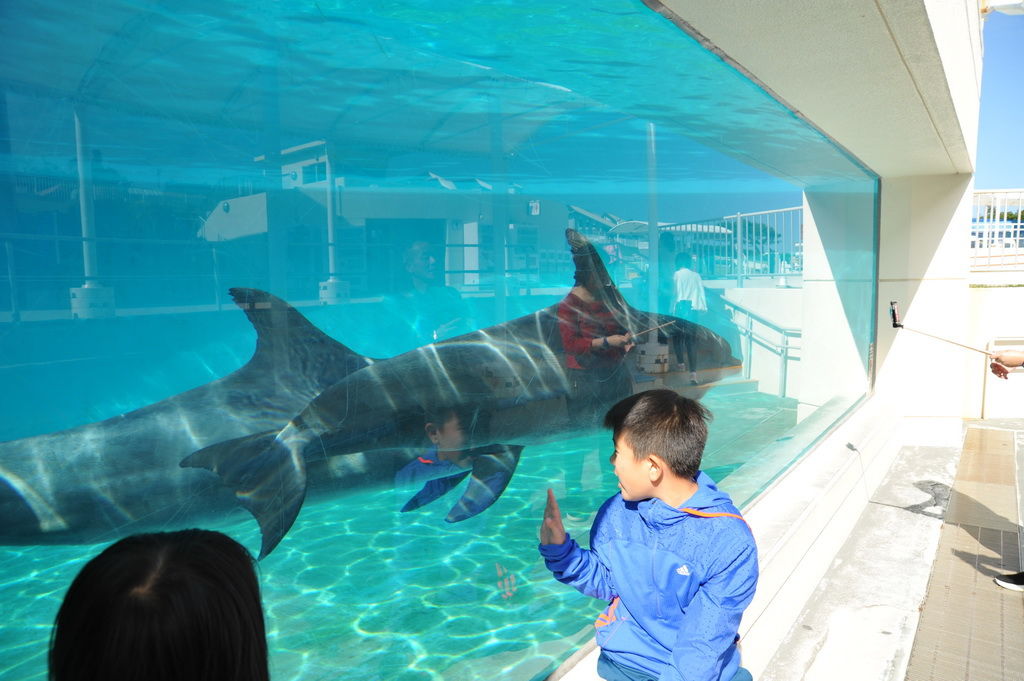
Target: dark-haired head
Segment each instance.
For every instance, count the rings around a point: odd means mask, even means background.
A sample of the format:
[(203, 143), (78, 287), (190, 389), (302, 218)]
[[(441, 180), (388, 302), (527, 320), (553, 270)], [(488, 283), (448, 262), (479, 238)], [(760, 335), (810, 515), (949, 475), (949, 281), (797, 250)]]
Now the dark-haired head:
[(51, 638), (48, 675), (51, 681), (263, 681), (269, 680), (264, 619), (254, 562), (246, 548), (219, 532), (195, 530), (135, 535), (119, 540), (88, 562), (74, 579), (59, 610)]
[(655, 453), (667, 462), (673, 473), (681, 477), (693, 479), (699, 470), (708, 432), (707, 424), (711, 419), (711, 413), (699, 403), (667, 389), (659, 389), (642, 392), (623, 399), (612, 407), (605, 416), (604, 426), (612, 430), (614, 441), (623, 437), (638, 459), (644, 459)]
[(697, 254), (691, 254), (683, 252), (678, 252), (675, 257), (675, 268), (678, 269), (682, 267), (686, 267), (694, 271), (698, 270), (698, 258)]
[(486, 443), (489, 436), (491, 415), (488, 410), (477, 407), (443, 405), (430, 407), (424, 411), (424, 419), (427, 435), (436, 444), (440, 444), (432, 438), (432, 433), (445, 426), (458, 430), (462, 435), (462, 445), (456, 448), (479, 446)]
[(590, 262), (584, 262), (583, 266), (577, 266), (573, 276), (575, 285), (585, 288), (593, 293), (599, 290), (602, 285), (599, 275), (592, 269)]

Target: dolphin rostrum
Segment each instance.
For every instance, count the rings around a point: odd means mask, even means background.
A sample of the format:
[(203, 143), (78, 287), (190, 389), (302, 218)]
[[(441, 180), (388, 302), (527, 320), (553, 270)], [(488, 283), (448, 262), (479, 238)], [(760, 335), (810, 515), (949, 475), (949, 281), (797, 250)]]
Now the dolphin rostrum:
[(236, 508), (235, 500), (210, 473), (178, 467), (181, 460), (197, 449), (255, 432), (281, 428), (322, 391), (372, 362), (324, 334), (287, 303), (261, 290), (234, 288), (229, 292), (257, 330), (256, 350), (247, 364), (223, 378), (122, 415), (67, 430), (0, 443), (0, 542), (10, 544), (101, 542), (132, 532), (179, 526), (199, 514)]
[[(507, 486), (524, 446), (558, 439), (571, 430), (590, 427), (593, 423), (571, 423), (567, 406), (573, 398), (558, 326), (557, 305), (492, 327), (417, 348), (390, 359), (375, 361), (325, 389), (284, 427), (212, 445), (187, 457), (181, 466), (206, 468), (217, 473), (258, 521), (262, 534), (261, 558), (271, 552), (292, 525), (306, 496), (308, 468), (346, 453), (414, 447), (422, 442), (425, 414), (447, 408), (471, 415), (465, 426), (471, 461), (470, 484), (447, 518), (451, 523), (470, 517), (491, 505)], [(624, 327), (635, 333), (657, 328), (658, 337), (671, 344), (681, 362), (685, 342), (706, 382), (739, 370), (727, 341), (702, 326), (672, 316), (640, 311), (629, 306), (615, 287), (594, 247), (581, 235), (570, 228), (566, 234), (577, 270), (590, 269), (602, 284), (598, 297)], [(405, 507), (409, 511), (437, 498), (467, 476), (463, 474), (428, 483)]]

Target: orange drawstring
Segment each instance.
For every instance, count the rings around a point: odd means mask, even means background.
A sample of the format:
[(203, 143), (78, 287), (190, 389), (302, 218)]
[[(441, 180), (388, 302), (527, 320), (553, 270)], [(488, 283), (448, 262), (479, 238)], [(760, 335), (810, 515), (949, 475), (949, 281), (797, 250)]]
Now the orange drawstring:
[(713, 513), (700, 511), (695, 509), (687, 508), (682, 508), (679, 510), (696, 516), (709, 518), (712, 517), (733, 517), (741, 520), (749, 525), (745, 519), (741, 515), (723, 512)]

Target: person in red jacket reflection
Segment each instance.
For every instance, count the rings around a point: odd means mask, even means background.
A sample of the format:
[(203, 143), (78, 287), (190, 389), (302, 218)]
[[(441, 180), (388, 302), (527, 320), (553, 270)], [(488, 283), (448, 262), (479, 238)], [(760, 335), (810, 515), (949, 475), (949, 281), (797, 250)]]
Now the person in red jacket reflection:
[(626, 354), (633, 348), (632, 336), (622, 325), (608, 304), (608, 297), (603, 294), (603, 284), (599, 275), (590, 265), (587, 258), (581, 254), (573, 257), (576, 261), (575, 284), (558, 306), (559, 327), (571, 389), (568, 407), (570, 419), (582, 427), (595, 424), (611, 405), (632, 393), (631, 373), (625, 361)]

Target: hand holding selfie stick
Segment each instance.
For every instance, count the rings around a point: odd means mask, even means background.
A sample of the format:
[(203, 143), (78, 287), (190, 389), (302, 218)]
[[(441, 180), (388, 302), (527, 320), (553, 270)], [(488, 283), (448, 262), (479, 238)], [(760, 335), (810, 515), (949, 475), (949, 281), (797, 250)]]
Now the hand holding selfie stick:
[(899, 312), (897, 305), (897, 301), (890, 301), (890, 315), (894, 329), (900, 328), (941, 341), (955, 345), (959, 347), (981, 353), (987, 356), (993, 355), (988, 351), (980, 349), (920, 331), (912, 328), (906, 327), (900, 322)]

